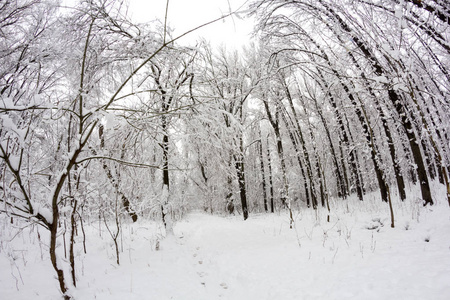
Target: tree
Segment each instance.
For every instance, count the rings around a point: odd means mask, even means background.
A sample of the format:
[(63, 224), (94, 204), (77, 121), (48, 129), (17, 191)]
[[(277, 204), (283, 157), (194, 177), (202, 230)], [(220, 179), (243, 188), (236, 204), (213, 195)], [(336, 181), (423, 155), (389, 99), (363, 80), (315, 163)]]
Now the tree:
[[(245, 129), (246, 125), (249, 121), (247, 114), (247, 102), (252, 92), (258, 84), (259, 78), (251, 76), (249, 63), (241, 59), (237, 52), (229, 54), (223, 47), (217, 56), (212, 54), (212, 50), (207, 47), (203, 53), (204, 63), (206, 69), (203, 81), (208, 83), (206, 90), (206, 96), (215, 100), (220, 118), (219, 125), (227, 135), (225, 149), (227, 150), (226, 159), (230, 167), (234, 164), (235, 174), (237, 181), (243, 214), (244, 220), (248, 219), (248, 212), (247, 195), (245, 174), (245, 153), (247, 148), (246, 143)], [(232, 181), (233, 176), (230, 174), (228, 181), (229, 190), (226, 194), (233, 194)]]
[[(423, 97), (425, 88), (435, 86), (432, 71), (423, 69), (425, 56), (444, 77), (447, 69), (440, 58), (447, 50), (445, 37), (440, 34), (443, 11), (439, 4), (432, 5), (414, 1), (402, 4), (392, 1), (384, 1), (383, 5), (365, 1), (337, 3), (333, 1), (321, 0), (317, 2), (309, 1), (256, 1), (251, 5), (259, 20), (259, 28), (266, 43), (270, 43), (276, 55), (289, 52), (291, 59), (289, 68), (296, 68), (295, 74), (310, 86), (320, 86), (323, 94), (334, 108), (342, 139), (351, 149), (350, 169), (356, 183), (363, 179), (370, 186), (372, 180), (365, 180), (366, 175), (357, 170), (356, 163), (367, 169), (366, 161), (356, 158), (366, 153), (364, 148), (355, 147), (347, 136), (353, 136), (355, 141), (365, 141), (383, 201), (390, 200), (388, 184), (394, 177), (401, 200), (406, 198), (403, 171), (412, 165), (416, 168), (424, 204), (433, 204), (429, 182), (435, 172), (435, 164), (441, 181), (447, 185), (443, 155), (447, 150), (436, 143), (443, 135), (437, 124), (441, 119), (429, 110), (427, 116), (418, 100), (425, 101), (439, 98), (446, 102), (441, 88), (426, 91), (433, 97)], [(333, 162), (336, 173), (346, 168), (344, 161), (339, 164), (334, 150)], [(434, 24), (423, 22), (430, 12), (436, 13)], [(339, 111), (336, 99), (344, 99), (345, 113)], [(411, 155), (413, 163), (400, 165), (402, 158)], [(430, 81), (432, 85), (420, 85), (418, 79)], [(363, 134), (354, 134), (359, 122)], [(381, 128), (375, 125), (377, 115), (381, 120)], [(362, 185), (357, 184), (358, 194), (362, 195)], [(341, 182), (339, 189), (343, 195), (344, 186)], [(398, 54), (408, 58), (408, 65)], [(438, 130), (423, 129), (431, 125)], [(402, 140), (409, 144), (409, 149), (404, 147)], [(382, 18), (386, 23), (374, 23)], [(433, 157), (431, 149), (440, 155)], [(336, 142), (328, 139), (330, 147)], [(424, 35), (418, 35), (417, 30), (423, 31)], [(417, 65), (421, 68), (410, 69)], [(405, 26), (409, 22), (411, 27)]]
[[(57, 244), (60, 220), (66, 216), (60, 212), (67, 205), (72, 205), (71, 223), (73, 232), (76, 228), (74, 215), (77, 209), (77, 198), (84, 189), (80, 187), (80, 177), (91, 161), (99, 159), (127, 163), (118, 158), (100, 154), (102, 139), (101, 124), (111, 113), (124, 111), (124, 105), (136, 92), (128, 93), (136, 83), (132, 79), (162, 51), (174, 42), (176, 38), (167, 41), (158, 37), (148, 26), (134, 26), (122, 13), (120, 4), (113, 1), (96, 1), (82, 2), (74, 9), (67, 10), (56, 18), (58, 12), (52, 2), (48, 5), (39, 1), (9, 1), (1, 5), (2, 34), (8, 38), (2, 39), (2, 62), (0, 114), (2, 123), (0, 153), (2, 174), (1, 201), (5, 204), (1, 212), (41, 225), (50, 232), (49, 256), (58, 278), (60, 289), (65, 298), (69, 300), (71, 284), (66, 280)], [(17, 32), (11, 25), (19, 25), (20, 21), (24, 32)], [(100, 144), (93, 138), (95, 131), (99, 133)], [(76, 284), (72, 263), (72, 284)]]
[(151, 74), (155, 87), (159, 94), (160, 100), (156, 104), (158, 114), (160, 114), (160, 124), (162, 139), (160, 143), (162, 150), (162, 184), (163, 188), (161, 203), (161, 209), (162, 219), (166, 229), (166, 234), (173, 234), (172, 221), (170, 216), (171, 212), (169, 206), (170, 189), (169, 168), (169, 152), (170, 144), (169, 139), (171, 127), (171, 123), (175, 123), (175, 116), (179, 114), (183, 103), (180, 101), (184, 96), (182, 88), (192, 79), (193, 75), (191, 68), (196, 55), (196, 51), (179, 51), (176, 49), (170, 49), (173, 51), (167, 51), (161, 60), (157, 62), (153, 60), (150, 66)]

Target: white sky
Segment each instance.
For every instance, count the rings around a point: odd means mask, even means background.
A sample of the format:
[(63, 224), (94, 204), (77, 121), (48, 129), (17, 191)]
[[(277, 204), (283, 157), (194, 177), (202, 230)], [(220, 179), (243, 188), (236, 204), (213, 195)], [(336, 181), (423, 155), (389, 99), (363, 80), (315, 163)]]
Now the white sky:
[[(244, 0), (169, 0), (168, 20), (169, 26), (173, 28), (175, 36), (179, 35), (202, 24), (217, 18), (229, 12), (231, 7), (232, 12), (248, 1)], [(192, 42), (196, 40), (201, 36), (210, 41), (213, 45), (217, 46), (223, 43), (229, 48), (233, 48), (238, 49), (242, 46), (249, 43), (253, 24), (251, 20), (234, 17), (228, 18), (224, 21), (219, 21), (188, 35), (179, 41), (180, 43), (187, 42)], [(130, 13), (136, 21), (141, 22), (151, 21), (157, 18), (164, 20), (166, 4), (166, 0), (129, 0), (130, 4)]]

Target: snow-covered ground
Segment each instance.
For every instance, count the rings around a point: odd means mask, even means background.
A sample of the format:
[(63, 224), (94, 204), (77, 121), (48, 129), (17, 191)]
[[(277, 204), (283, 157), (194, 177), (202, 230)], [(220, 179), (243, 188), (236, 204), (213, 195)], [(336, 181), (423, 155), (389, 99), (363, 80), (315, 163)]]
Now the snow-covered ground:
[[(450, 299), (450, 210), (443, 200), (438, 206), (424, 208), (419, 205), (404, 204), (396, 205), (396, 228), (390, 228), (388, 207), (384, 204), (371, 205), (355, 202), (348, 206), (344, 204), (334, 206), (328, 223), (326, 209), (315, 212), (311, 209), (294, 212), (294, 228), (290, 230), (288, 214), (284, 212), (273, 214), (251, 214), (247, 221), (242, 221), (241, 216), (213, 216), (198, 212), (191, 213), (175, 225), (175, 237), (162, 239), (160, 224), (140, 219), (137, 224), (124, 224), (120, 242), (120, 267), (116, 263), (114, 245), (104, 225), (94, 222), (87, 226), (87, 255), (82, 251), (81, 234), (77, 238), (77, 287), (72, 293), (76, 300), (95, 299), (119, 300), (144, 299), (329, 299), (443, 299)], [(1, 219), (0, 272), (0, 300), (7, 300), (45, 300), (61, 298), (45, 244), (38, 239), (36, 228), (19, 232), (11, 229), (7, 219)], [(46, 233), (40, 228), (41, 241)], [(6, 242), (15, 236), (12, 242)]]

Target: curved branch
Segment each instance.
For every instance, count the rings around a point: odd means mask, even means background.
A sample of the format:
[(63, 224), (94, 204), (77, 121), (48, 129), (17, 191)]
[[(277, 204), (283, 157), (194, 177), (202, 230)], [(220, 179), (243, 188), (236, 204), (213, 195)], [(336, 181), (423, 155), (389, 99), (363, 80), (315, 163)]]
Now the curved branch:
[(127, 166), (141, 168), (152, 168), (161, 169), (159, 168), (161, 167), (152, 165), (146, 164), (131, 162), (129, 162), (114, 158), (105, 156), (91, 156), (82, 159), (76, 162), (78, 164), (82, 163), (83, 162), (92, 160), (97, 159), (101, 159), (110, 160)]

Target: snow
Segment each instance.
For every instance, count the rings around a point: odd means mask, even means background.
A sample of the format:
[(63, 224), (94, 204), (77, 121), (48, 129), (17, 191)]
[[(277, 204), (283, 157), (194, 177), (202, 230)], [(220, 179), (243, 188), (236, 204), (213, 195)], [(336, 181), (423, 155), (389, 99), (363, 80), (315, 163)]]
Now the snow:
[(43, 216), (48, 223), (51, 224), (53, 221), (53, 215), (49, 208), (45, 207), (42, 205), (37, 203), (33, 203), (32, 205), (35, 213), (35, 215), (39, 214)]
[(388, 81), (387, 77), (383, 76), (377, 76), (372, 79), (376, 81), (376, 82), (385, 84), (389, 83), (389, 79)]
[(14, 109), (25, 109), (25, 106), (17, 105), (14, 104), (13, 98), (7, 97), (2, 97), (0, 100), (0, 108), (9, 109), (13, 110)]
[(21, 143), (24, 139), (27, 132), (27, 130), (25, 129), (20, 129), (16, 126), (15, 122), (11, 119), (9, 115), (0, 115), (0, 124), (1, 124), (3, 128), (10, 129), (10, 131), (15, 132), (19, 139)]
[[(444, 202), (433, 207), (422, 207), (404, 203), (396, 204), (396, 228), (390, 228), (388, 207), (381, 203), (360, 203), (346, 202), (333, 203), (329, 223), (325, 208), (316, 212), (310, 209), (296, 210), (294, 229), (289, 229), (289, 219), (287, 211), (274, 214), (251, 214), (247, 221), (241, 221), (242, 216), (214, 216), (199, 212), (192, 212), (174, 226), (175, 235), (164, 238), (161, 223), (141, 219), (137, 223), (129, 224), (124, 222), (120, 239), (121, 265), (116, 266), (114, 245), (103, 224), (85, 221), (87, 236), (87, 255), (82, 251), (82, 236), (77, 237), (76, 251), (78, 286), (72, 293), (74, 299), (322, 299), (448, 299), (450, 292), (450, 210)], [(48, 238), (43, 229), (24, 229), (18, 234), (5, 219), (0, 219), (0, 281), (1, 299), (61, 299), (56, 279), (48, 257), (47, 242), (40, 243), (36, 236), (39, 230), (42, 242)]]
[(20, 161), (20, 157), (15, 155), (10, 155), (8, 158), (9, 162), (11, 165), (11, 166), (14, 170), (18, 170), (19, 168)]
[(108, 130), (114, 129), (118, 124), (119, 126), (119, 122), (114, 114), (106, 111), (104, 112), (103, 113), (104, 117), (105, 129)]
[(395, 10), (395, 17), (399, 19), (401, 19), (403, 15), (403, 9), (402, 5), (396, 5)]

